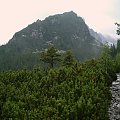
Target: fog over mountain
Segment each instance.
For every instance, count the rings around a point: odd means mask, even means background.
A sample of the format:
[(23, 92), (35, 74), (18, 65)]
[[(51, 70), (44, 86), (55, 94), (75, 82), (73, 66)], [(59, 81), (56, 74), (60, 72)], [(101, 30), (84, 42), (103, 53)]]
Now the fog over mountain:
[(113, 36), (107, 35), (103, 35), (102, 33), (98, 33), (94, 31), (94, 30), (89, 28), (89, 31), (92, 36), (102, 43), (105, 44), (107, 43), (109, 45), (116, 44), (117, 43), (117, 39), (112, 37)]

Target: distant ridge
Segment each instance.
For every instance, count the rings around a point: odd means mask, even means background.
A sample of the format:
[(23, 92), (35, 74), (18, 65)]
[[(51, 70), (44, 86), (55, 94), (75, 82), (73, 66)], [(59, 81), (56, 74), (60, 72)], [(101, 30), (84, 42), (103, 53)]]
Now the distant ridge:
[(112, 37), (108, 35), (104, 35), (100, 33), (95, 32), (94, 30), (89, 28), (90, 34), (97, 40), (104, 44), (107, 43), (109, 44), (107, 45), (116, 44), (117, 42), (117, 40)]

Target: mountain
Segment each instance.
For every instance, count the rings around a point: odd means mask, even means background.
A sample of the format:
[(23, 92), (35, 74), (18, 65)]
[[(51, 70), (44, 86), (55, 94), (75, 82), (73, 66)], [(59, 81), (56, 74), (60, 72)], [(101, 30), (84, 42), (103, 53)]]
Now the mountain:
[(51, 45), (53, 45), (61, 51), (65, 51), (71, 49), (73, 52), (76, 58), (83, 61), (84, 60), (96, 57), (100, 54), (101, 48), (102, 43), (94, 38), (90, 33), (88, 28), (84, 20), (75, 13), (72, 11), (68, 12), (66, 12), (62, 14), (59, 14), (47, 17), (44, 21), (39, 20), (27, 26), (27, 27), (16, 33), (14, 35), (12, 38), (7, 44), (0, 47), (0, 66), (1, 66), (0, 70), (4, 70), (17, 69), (25, 67), (30, 68), (35, 65), (39, 63), (39, 56), (40, 52), (45, 50)]
[(107, 45), (116, 44), (117, 42), (118, 41), (114, 38), (108, 35), (104, 35), (100, 33), (95, 32), (94, 30), (89, 28), (89, 31), (90, 33), (95, 39), (104, 44), (107, 43), (109, 44)]

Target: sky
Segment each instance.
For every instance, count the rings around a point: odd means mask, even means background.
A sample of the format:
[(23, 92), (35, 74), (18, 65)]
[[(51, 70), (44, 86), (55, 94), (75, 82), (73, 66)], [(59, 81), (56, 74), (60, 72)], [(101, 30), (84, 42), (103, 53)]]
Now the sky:
[(78, 14), (77, 15), (82, 17), (85, 21), (88, 26), (93, 29), (97, 32), (101, 32), (101, 33), (110, 35), (114, 37), (116, 37), (116, 27), (114, 23), (117, 22), (119, 23), (120, 21), (120, 16), (119, 12), (120, 0), (0, 0), (0, 45), (7, 43), (12, 37), (15, 33), (16, 32), (21, 30), (26, 27), (30, 24), (34, 22), (39, 19), (42, 20), (49, 16), (49, 15), (60, 14), (66, 12), (73, 11)]

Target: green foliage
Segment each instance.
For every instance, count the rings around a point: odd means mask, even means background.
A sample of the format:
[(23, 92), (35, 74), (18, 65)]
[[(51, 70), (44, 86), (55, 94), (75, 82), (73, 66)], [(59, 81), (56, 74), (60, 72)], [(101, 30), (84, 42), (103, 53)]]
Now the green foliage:
[(110, 85), (113, 80), (116, 80), (116, 71), (117, 73), (116, 69), (117, 70), (116, 66), (116, 62), (112, 55), (111, 54), (111, 50), (108, 45), (105, 45), (103, 49), (103, 51), (100, 59), (101, 63), (102, 65), (103, 63), (104, 69), (105, 70), (108, 75), (109, 73), (109, 77), (110, 75), (112, 79), (108, 78), (110, 79), (110, 83), (109, 83)]
[[(117, 51), (118, 46), (117, 49), (114, 44), (112, 46), (111, 44), (110, 50), (112, 58), (115, 58), (116, 55), (118, 50)], [(117, 45), (118, 45), (118, 44), (117, 43)]]
[(108, 69), (111, 64), (111, 57), (110, 52), (111, 52), (108, 45), (104, 45), (106, 46), (103, 46), (103, 51), (100, 59), (102, 60), (107, 74), (107, 71), (108, 73), (107, 67)]
[(116, 72), (118, 72), (119, 74), (120, 70), (120, 54), (119, 52), (116, 56), (115, 60), (116, 64)]
[(41, 53), (41, 58), (40, 59), (44, 62), (49, 64), (49, 67), (53, 68), (54, 64), (56, 64), (59, 60), (60, 62), (60, 56), (61, 56), (58, 52), (58, 51), (55, 47), (51, 47), (49, 48), (48, 49), (48, 50)]
[(117, 43), (117, 53), (120, 53), (120, 40), (118, 38)]
[[(118, 39), (117, 41), (117, 45), (115, 48), (115, 45), (112, 45), (110, 49), (111, 51), (111, 55), (114, 61), (114, 65), (117, 73), (118, 72), (119, 74), (120, 70), (120, 39)], [(116, 23), (115, 23), (117, 26), (117, 34), (120, 35), (120, 24)]]
[(66, 52), (63, 60), (63, 65), (65, 66), (69, 66), (73, 65), (74, 61), (75, 61), (73, 55), (71, 51), (70, 50)]
[[(13, 119), (17, 120), (18, 119), (22, 120), (26, 119), (33, 120), (75, 120), (108, 120), (108, 114), (107, 112), (111, 97), (109, 89), (111, 80), (112, 80), (112, 76), (110, 70), (112, 64), (109, 58), (102, 58), (98, 60), (93, 59), (85, 62), (81, 64), (78, 62), (73, 62), (74, 58), (72, 56), (70, 52), (67, 52), (65, 57), (66, 61), (66, 65), (55, 68), (45, 69), (45, 70), (37, 67), (32, 70), (28, 70), (26, 69), (17, 71), (3, 72), (0, 73), (0, 119)], [(106, 60), (108, 61), (110, 65), (106, 64)], [(107, 68), (107, 73), (106, 71)]]

